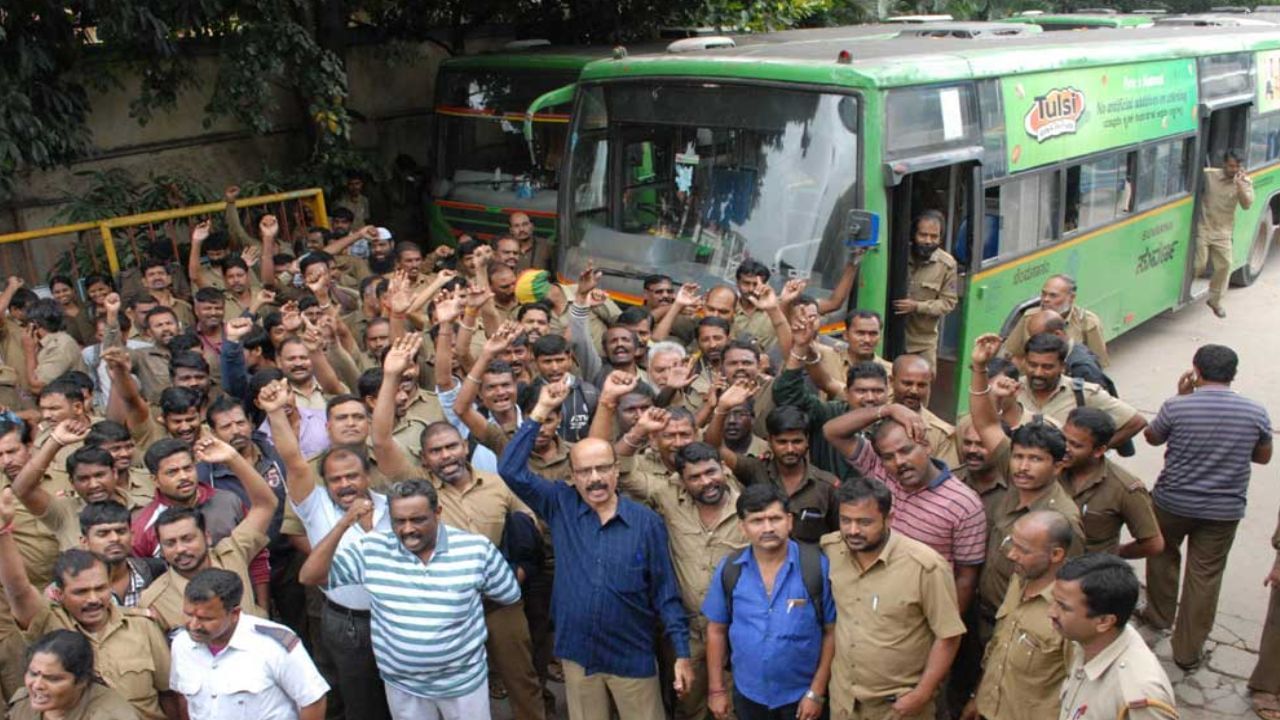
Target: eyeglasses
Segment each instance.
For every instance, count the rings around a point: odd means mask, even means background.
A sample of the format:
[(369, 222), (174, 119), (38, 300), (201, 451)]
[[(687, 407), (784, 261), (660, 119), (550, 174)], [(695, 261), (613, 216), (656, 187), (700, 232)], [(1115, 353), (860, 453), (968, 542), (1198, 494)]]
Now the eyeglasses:
[(616, 471), (616, 463), (609, 463), (611, 464), (580, 468), (574, 468), (572, 472), (575, 478), (585, 480), (596, 476), (603, 477), (608, 477)]

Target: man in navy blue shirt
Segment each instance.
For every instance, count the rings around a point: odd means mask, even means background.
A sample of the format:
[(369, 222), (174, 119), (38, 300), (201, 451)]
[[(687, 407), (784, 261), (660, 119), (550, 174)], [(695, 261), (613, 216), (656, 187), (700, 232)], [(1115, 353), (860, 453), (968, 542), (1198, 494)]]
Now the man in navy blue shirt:
[(617, 494), (618, 465), (611, 444), (591, 437), (578, 442), (570, 452), (573, 484), (548, 481), (528, 469), (528, 460), (542, 422), (562, 404), (569, 391), (563, 381), (544, 385), (535, 408), (530, 412), (506, 447), (499, 462), (499, 473), (508, 486), (550, 526), (557, 560), (552, 609), (556, 630), (555, 653), (563, 662), (570, 720), (609, 720), (611, 699), (621, 717), (630, 720), (663, 720), (665, 716), (660, 696), (654, 642), (659, 621), (676, 651), (674, 688), (682, 695), (693, 681), (686, 615), (679, 596), (663, 521), (653, 511)]
[[(820, 599), (811, 598), (802, 569), (799, 544), (789, 538), (793, 522), (785, 492), (772, 484), (751, 485), (738, 497), (736, 508), (742, 530), (751, 543), (748, 550), (725, 557), (715, 572), (701, 609), (709, 622), (707, 633), (707, 664), (709, 672), (709, 707), (717, 720), (730, 717), (730, 700), (725, 682), (724, 661), (728, 640), (733, 676), (732, 706), (738, 720), (816, 720), (826, 718), (825, 697), (835, 649), (834, 632), (836, 609), (831, 595), (827, 558), (819, 554), (823, 592)], [(741, 566), (732, 590), (732, 603), (726, 602), (725, 569), (731, 562)]]

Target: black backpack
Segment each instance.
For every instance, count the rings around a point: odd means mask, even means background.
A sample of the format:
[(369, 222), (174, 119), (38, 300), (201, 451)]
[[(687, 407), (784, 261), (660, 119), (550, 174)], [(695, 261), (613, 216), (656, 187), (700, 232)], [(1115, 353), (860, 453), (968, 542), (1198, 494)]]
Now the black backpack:
[[(797, 543), (799, 550), (800, 569), (805, 588), (809, 596), (809, 602), (814, 611), (819, 627), (825, 626), (823, 609), (824, 593), (824, 579), (821, 562), (822, 552), (817, 546), (809, 543)], [(739, 579), (743, 566), (737, 562), (745, 552), (751, 551), (749, 546), (734, 551), (728, 555), (722, 574), (722, 581), (725, 603), (731, 623), (733, 612), (733, 592)]]
[[(1086, 402), (1084, 395), (1084, 380), (1074, 377), (1072, 378), (1072, 387), (1077, 407), (1086, 407)], [(1117, 453), (1123, 457), (1131, 457), (1137, 452), (1132, 437), (1123, 444), (1115, 448)], [(1105, 383), (1101, 387), (1113, 397), (1118, 399), (1119, 397), (1114, 385), (1110, 378), (1104, 374)]]

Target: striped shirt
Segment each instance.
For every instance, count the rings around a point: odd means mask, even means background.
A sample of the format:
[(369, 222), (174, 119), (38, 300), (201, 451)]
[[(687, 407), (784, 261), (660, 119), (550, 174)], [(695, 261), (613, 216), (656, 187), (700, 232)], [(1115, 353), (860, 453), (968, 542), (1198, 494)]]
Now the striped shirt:
[(1271, 423), (1267, 412), (1261, 404), (1240, 395), (1226, 386), (1206, 385), (1187, 395), (1178, 395), (1166, 401), (1150, 424), (1149, 432), (1167, 441), (1165, 463), (1152, 492), (1155, 504), (1167, 512), (1191, 518), (1223, 521), (1240, 520), (1245, 514), (1247, 489), (1251, 474), (1251, 458), (1255, 448), (1271, 443)]
[(940, 472), (937, 478), (925, 488), (911, 492), (902, 487), (884, 466), (871, 441), (863, 439), (858, 444), (853, 456), (848, 459), (849, 465), (865, 476), (880, 480), (889, 488), (893, 496), (891, 528), (928, 546), (940, 554), (952, 565), (981, 565), (985, 559), (987, 536), (987, 522), (982, 501), (975, 491), (953, 475), (945, 463), (934, 458), (930, 460)]
[(383, 681), (407, 693), (431, 699), (457, 698), (478, 689), (487, 680), (486, 632), (483, 598), (508, 606), (520, 600), (520, 590), (514, 575), (496, 547), (484, 537), (439, 524), (435, 549), (426, 565), (391, 533), (371, 533), (336, 553), (329, 575), (329, 586), (363, 584), (371, 596), (371, 626), (374, 655)]

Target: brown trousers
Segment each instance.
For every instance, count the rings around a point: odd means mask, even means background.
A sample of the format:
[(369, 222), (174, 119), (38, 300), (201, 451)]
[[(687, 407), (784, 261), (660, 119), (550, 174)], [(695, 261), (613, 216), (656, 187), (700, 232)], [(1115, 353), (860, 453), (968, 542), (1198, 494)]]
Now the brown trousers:
[(920, 720), (933, 720), (936, 715), (935, 699), (931, 699), (919, 713), (911, 716), (900, 716), (895, 714), (893, 710), (893, 702), (887, 698), (855, 701), (853, 709), (840, 709), (832, 708), (831, 713), (833, 720), (899, 720), (903, 718), (912, 718)]
[[(1162, 553), (1147, 560), (1146, 573), (1148, 599), (1147, 618), (1161, 628), (1173, 627), (1172, 648), (1174, 662), (1188, 666), (1199, 660), (1205, 642), (1213, 628), (1222, 580), (1229, 552), (1235, 537), (1238, 521), (1218, 521), (1190, 518), (1168, 512), (1157, 506), (1154, 511), (1166, 545)], [(1182, 545), (1185, 539), (1187, 545), (1185, 573), (1182, 578), (1182, 592), (1179, 600), (1179, 578), (1182, 566)]]
[(1249, 688), (1258, 691), (1276, 694), (1280, 694), (1280, 586), (1272, 585), (1270, 597), (1270, 601), (1260, 641), (1259, 658), (1248, 684)]
[(566, 701), (570, 720), (611, 720), (610, 704), (611, 700), (617, 711), (617, 717), (627, 720), (664, 720), (665, 714), (662, 704), (657, 674), (644, 678), (633, 678), (601, 673), (586, 675), (584, 668), (573, 661), (562, 659), (566, 684)]
[(1213, 271), (1210, 280), (1208, 302), (1215, 305), (1220, 305), (1224, 296), (1229, 281), (1232, 249), (1231, 241), (1196, 241), (1195, 276), (1200, 277), (1212, 261)]
[(545, 720), (546, 712), (541, 693), (541, 688), (532, 663), (532, 644), (522, 602), (512, 605), (495, 607), (487, 610), (485, 618), (488, 635), (486, 646), (490, 665), (505, 685), (515, 720)]

